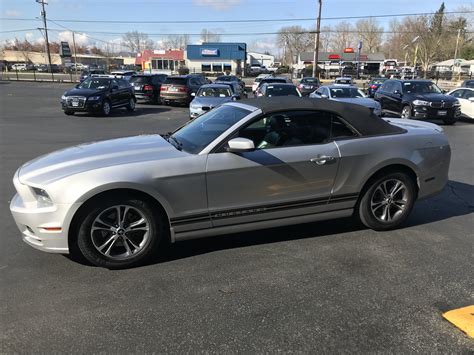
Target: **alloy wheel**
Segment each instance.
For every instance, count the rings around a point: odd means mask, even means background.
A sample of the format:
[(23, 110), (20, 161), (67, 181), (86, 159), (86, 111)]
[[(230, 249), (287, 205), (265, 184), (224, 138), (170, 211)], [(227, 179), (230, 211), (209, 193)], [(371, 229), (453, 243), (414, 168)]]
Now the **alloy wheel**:
[(401, 118), (408, 119), (411, 117), (411, 108), (409, 106), (405, 106), (402, 111), (401, 116)]
[(105, 115), (109, 115), (110, 113), (110, 105), (108, 101), (105, 101), (103, 104), (103, 112)]
[(372, 214), (378, 221), (386, 223), (395, 221), (403, 216), (408, 204), (408, 189), (404, 183), (397, 179), (390, 179), (382, 182), (375, 189), (371, 197), (370, 206)]
[(125, 260), (134, 257), (145, 249), (150, 240), (150, 223), (143, 213), (138, 208), (127, 205), (115, 205), (100, 212), (92, 223), (90, 234), (92, 242), (97, 251), (108, 258), (114, 260)]

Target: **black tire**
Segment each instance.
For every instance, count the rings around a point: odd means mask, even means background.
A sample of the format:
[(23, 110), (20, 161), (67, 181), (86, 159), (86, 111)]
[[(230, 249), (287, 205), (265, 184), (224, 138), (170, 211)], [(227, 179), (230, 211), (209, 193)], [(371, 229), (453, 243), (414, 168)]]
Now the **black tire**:
[(453, 125), (457, 122), (458, 118), (456, 117), (453, 117), (449, 118), (444, 118), (443, 121), (445, 125)]
[(136, 111), (135, 110), (136, 105), (136, 101), (132, 96), (129, 100), (129, 104), (126, 106), (126, 110), (130, 112)]
[(65, 114), (69, 116), (71, 116), (75, 114), (75, 112), (73, 111), (64, 111)]
[[(362, 223), (369, 228), (380, 231), (395, 229), (403, 223), (409, 215), (416, 199), (416, 190), (415, 183), (409, 175), (401, 172), (393, 172), (375, 178), (368, 182), (362, 193), (355, 210)], [(386, 190), (390, 190), (392, 186), (395, 187), (395, 181), (401, 182), (405, 188), (403, 191), (396, 193), (393, 197), (386, 199), (381, 199), (380, 206), (378, 205), (379, 197), (382, 197), (380, 186), (385, 183)], [(400, 208), (401, 203), (404, 207), (402, 211)], [(389, 217), (382, 220), (384, 215)], [(398, 201), (405, 201), (404, 204)]]
[[(107, 198), (94, 201), (90, 204), (88, 210), (83, 213), (79, 218), (77, 232), (77, 247), (81, 254), (91, 263), (96, 266), (112, 269), (117, 269), (134, 267), (142, 264), (157, 252), (160, 242), (163, 238), (165, 231), (165, 226), (164, 217), (148, 202), (129, 196)], [(126, 221), (115, 231), (106, 230), (106, 228), (92, 231), (92, 227), (103, 226), (95, 218), (102, 217), (108, 214), (113, 214), (117, 206), (121, 206), (121, 212), (125, 218), (131, 212), (125, 212), (125, 207), (130, 211), (142, 213), (138, 218), (144, 218), (148, 232), (143, 233), (143, 245), (140, 244), (140, 235), (136, 236), (131, 235), (130, 231), (120, 234), (118, 229), (126, 230)], [(97, 245), (116, 236), (111, 243), (109, 257), (100, 251)], [(130, 249), (137, 252), (135, 256), (133, 252), (129, 255), (120, 257), (121, 253), (116, 253), (116, 250), (127, 253)], [(106, 254), (109, 245), (102, 249)], [(139, 230), (132, 230), (133, 233), (140, 232)], [(136, 245), (129, 242), (126, 240), (132, 240)], [(140, 248), (134, 249), (137, 244)], [(145, 233), (148, 233), (145, 241)], [(124, 248), (127, 243), (128, 249)]]
[[(101, 112), (103, 116), (109, 116), (111, 111), (111, 104), (109, 100), (104, 100), (102, 104), (102, 108)], [(108, 104), (108, 108), (107, 110), (107, 106)]]
[(411, 119), (412, 117), (412, 110), (410, 106), (411, 105), (406, 105), (402, 107), (401, 118), (407, 119)]

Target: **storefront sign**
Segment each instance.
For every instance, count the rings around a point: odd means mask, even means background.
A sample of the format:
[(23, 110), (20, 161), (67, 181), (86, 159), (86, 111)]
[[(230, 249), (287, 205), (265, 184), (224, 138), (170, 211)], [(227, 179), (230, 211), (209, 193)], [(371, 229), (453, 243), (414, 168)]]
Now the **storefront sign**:
[(69, 46), (68, 42), (61, 42), (59, 50), (60, 57), (71, 57), (72, 55), (71, 50)]
[(219, 56), (219, 50), (217, 49), (201, 49), (201, 55), (204, 56)]

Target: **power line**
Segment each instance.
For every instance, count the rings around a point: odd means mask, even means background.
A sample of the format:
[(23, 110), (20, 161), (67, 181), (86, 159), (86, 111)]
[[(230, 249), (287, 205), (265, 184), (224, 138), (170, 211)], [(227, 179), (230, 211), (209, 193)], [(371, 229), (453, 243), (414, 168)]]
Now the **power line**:
[(39, 29), (37, 28), (33, 28), (31, 29), (22, 29), (12, 30), (0, 31), (0, 34), (7, 33), (24, 32), (31, 31), (35, 31)]
[[(72, 23), (108, 23), (119, 24), (123, 23), (134, 24), (183, 24), (190, 23), (188, 24), (199, 23), (241, 23), (264, 22), (283, 22), (306, 21), (316, 21), (315, 17), (310, 18), (288, 18), (266, 19), (248, 19), (226, 20), (170, 20), (166, 21), (160, 20), (138, 20), (134, 21), (128, 20), (89, 20), (67, 19), (54, 19), (54, 21)], [(420, 13), (412, 13), (390, 14), (371, 15), (359, 16), (321, 17), (321, 21), (338, 20), (363, 19), (372, 18), (387, 18), (394, 17), (417, 16), (424, 16), (437, 14), (435, 12), (424, 12)], [(37, 19), (33, 18), (29, 19), (25, 18), (0, 18), (3, 21), (32, 21)], [(443, 14), (467, 14), (474, 13), (474, 11), (448, 11)]]

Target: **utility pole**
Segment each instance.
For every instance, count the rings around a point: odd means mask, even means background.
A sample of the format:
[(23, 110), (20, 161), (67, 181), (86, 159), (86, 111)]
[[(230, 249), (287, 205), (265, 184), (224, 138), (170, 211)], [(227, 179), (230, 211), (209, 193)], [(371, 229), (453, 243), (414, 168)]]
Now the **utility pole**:
[[(461, 29), (458, 29), (457, 37), (456, 42), (454, 58), (453, 63), (453, 79), (454, 77), (454, 70), (456, 65), (456, 61), (458, 52), (458, 47), (461, 31)], [(460, 72), (459, 73), (460, 75)]]
[(52, 76), (53, 82), (54, 80), (54, 75), (51, 68), (51, 57), (49, 43), (47, 25), (46, 15), (45, 8), (45, 4), (47, 4), (47, 0), (36, 0), (37, 3), (41, 4), (42, 8), (41, 13), (41, 15), (43, 19), (45, 34), (46, 45), (48, 60), (48, 69)]
[(74, 59), (75, 75), (75, 80), (77, 80), (77, 54), (75, 40), (75, 33), (76, 32), (72, 31), (73, 44), (74, 52)]
[(322, 0), (318, 0), (319, 6), (316, 29), (315, 39), (314, 54), (313, 68), (312, 77), (316, 77), (317, 72), (317, 68), (319, 57), (319, 48), (320, 28), (321, 13), (322, 5)]

